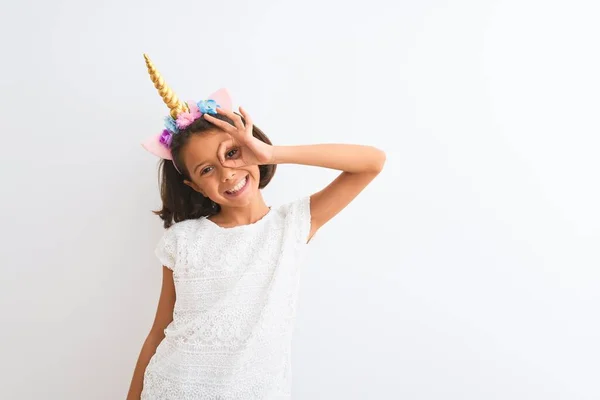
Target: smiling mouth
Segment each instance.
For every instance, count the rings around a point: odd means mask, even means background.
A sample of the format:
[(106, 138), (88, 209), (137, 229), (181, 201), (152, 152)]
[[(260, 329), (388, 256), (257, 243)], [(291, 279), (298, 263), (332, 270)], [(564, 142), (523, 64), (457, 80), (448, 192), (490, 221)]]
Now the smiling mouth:
[(248, 175), (246, 175), (243, 179), (238, 182), (232, 189), (225, 191), (226, 194), (231, 195), (235, 195), (239, 193), (244, 190), (247, 185), (248, 181)]

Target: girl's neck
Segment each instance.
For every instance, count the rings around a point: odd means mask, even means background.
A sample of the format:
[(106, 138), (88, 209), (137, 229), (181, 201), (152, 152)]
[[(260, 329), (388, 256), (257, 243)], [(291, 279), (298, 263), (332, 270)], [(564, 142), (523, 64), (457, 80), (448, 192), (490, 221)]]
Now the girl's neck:
[(250, 204), (244, 207), (221, 207), (221, 211), (219, 213), (208, 218), (209, 220), (218, 225), (224, 227), (234, 227), (236, 226), (253, 224), (263, 218), (270, 211), (270, 207), (266, 205), (266, 204), (259, 190), (259, 193)]

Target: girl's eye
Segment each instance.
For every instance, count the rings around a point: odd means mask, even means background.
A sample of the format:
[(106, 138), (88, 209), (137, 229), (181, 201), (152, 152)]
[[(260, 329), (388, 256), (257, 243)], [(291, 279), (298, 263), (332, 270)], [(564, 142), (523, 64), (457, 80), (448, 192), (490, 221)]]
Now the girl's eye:
[[(226, 157), (229, 158), (235, 157), (239, 153), (239, 149), (237, 148), (235, 148), (230, 150), (225, 153)], [(213, 167), (209, 166), (200, 171), (200, 175), (204, 175), (210, 172), (212, 172), (211, 171)]]
[(237, 154), (239, 150), (237, 149), (233, 149), (229, 151), (226, 154), (226, 156), (230, 158)]

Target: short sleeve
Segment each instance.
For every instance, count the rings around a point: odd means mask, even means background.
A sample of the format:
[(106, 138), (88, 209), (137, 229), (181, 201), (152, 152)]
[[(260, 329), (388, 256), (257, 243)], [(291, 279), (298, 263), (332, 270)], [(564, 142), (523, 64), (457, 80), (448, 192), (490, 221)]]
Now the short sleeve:
[(176, 238), (174, 229), (171, 227), (164, 232), (157, 245), (155, 249), (155, 254), (159, 260), (162, 264), (173, 271), (176, 259)]
[(289, 218), (296, 235), (297, 240), (303, 244), (307, 243), (311, 228), (310, 196), (307, 195), (296, 200), (289, 204), (288, 213), (289, 211)]

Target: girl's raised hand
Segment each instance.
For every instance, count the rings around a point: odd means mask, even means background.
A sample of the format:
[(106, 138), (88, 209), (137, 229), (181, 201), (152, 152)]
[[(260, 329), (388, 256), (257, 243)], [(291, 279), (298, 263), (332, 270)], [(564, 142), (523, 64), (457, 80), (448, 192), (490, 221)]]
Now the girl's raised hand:
[[(231, 135), (232, 139), (222, 142), (219, 147), (218, 154), (220, 161), (223, 166), (237, 168), (246, 165), (260, 165), (272, 163), (273, 154), (273, 150), (272, 146), (259, 140), (253, 136), (253, 123), (248, 113), (241, 107), (238, 108), (246, 123), (244, 124), (241, 117), (233, 112), (221, 108), (217, 108), (217, 112), (227, 117), (233, 121), (234, 125), (216, 118), (207, 113), (203, 115), (204, 118), (227, 133)], [(228, 159), (225, 154), (237, 147), (241, 154), (236, 157)]]

